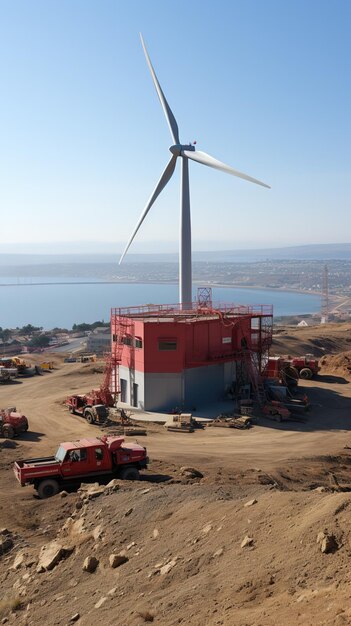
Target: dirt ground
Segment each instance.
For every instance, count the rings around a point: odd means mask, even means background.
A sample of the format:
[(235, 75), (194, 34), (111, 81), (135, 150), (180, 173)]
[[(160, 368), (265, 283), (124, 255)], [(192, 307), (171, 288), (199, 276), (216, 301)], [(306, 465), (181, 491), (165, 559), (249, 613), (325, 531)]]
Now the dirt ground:
[[(21, 488), (14, 478), (12, 467), (14, 459), (53, 454), (59, 442), (99, 434), (101, 430), (77, 416), (72, 416), (62, 404), (66, 395), (100, 386), (101, 372), (95, 364), (63, 364), (63, 357), (55, 356), (56, 370), (0, 388), (0, 406), (16, 405), (30, 420), (30, 433), (0, 446), (0, 527), (10, 531), (14, 548), (0, 556), (0, 619), (22, 625), (100, 624), (132, 626), (149, 622), (165, 626), (177, 624), (241, 626), (351, 624), (350, 585), (351, 532), (349, 520), (351, 499), (351, 386), (347, 371), (337, 363), (325, 368), (315, 380), (302, 382), (312, 406), (305, 423), (289, 422), (279, 424), (262, 418), (249, 430), (205, 428), (190, 434), (168, 432), (158, 424), (148, 425), (146, 437), (136, 437), (148, 450), (150, 465), (141, 483), (119, 483), (117, 492), (106, 490), (93, 500), (74, 493), (40, 502), (31, 487)], [(52, 571), (36, 572), (41, 547), (55, 539), (69, 546), (69, 553)], [(285, 353), (304, 354), (300, 347), (322, 338), (315, 328), (309, 339), (304, 327), (294, 342), (290, 338)], [(351, 326), (330, 328), (324, 339), (345, 350)], [(333, 537), (334, 548), (323, 554), (316, 537), (321, 532)], [(128, 560), (115, 570), (109, 564), (109, 555), (124, 550)], [(82, 571), (83, 560), (92, 554), (100, 560), (94, 574)], [(204, 478), (191, 478), (182, 468), (192, 466), (202, 473)], [(26, 557), (18, 569), (13, 569), (14, 559), (22, 550)], [(240, 547), (247, 536), (247, 546)]]

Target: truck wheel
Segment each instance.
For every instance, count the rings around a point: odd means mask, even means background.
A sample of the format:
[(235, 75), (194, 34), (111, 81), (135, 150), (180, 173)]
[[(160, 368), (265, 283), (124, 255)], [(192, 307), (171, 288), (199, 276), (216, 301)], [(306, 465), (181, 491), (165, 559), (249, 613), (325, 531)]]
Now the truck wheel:
[(140, 475), (138, 469), (135, 467), (124, 467), (120, 472), (120, 478), (123, 480), (140, 480)]
[(59, 492), (59, 485), (57, 481), (53, 479), (47, 479), (40, 482), (40, 483), (37, 488), (37, 493), (38, 491), (39, 498), (43, 499), (51, 497), (55, 495)]
[(2, 434), (4, 438), (8, 438), (10, 439), (14, 438), (15, 434), (15, 431), (12, 425), (10, 424), (5, 424), (2, 429)]
[(311, 369), (309, 368), (302, 368), (299, 373), (299, 377), (302, 379), (311, 379), (313, 375), (313, 373)]
[(88, 411), (85, 411), (84, 415), (86, 419), (89, 424), (94, 424), (95, 421), (94, 418), (93, 412), (90, 410), (86, 410)]

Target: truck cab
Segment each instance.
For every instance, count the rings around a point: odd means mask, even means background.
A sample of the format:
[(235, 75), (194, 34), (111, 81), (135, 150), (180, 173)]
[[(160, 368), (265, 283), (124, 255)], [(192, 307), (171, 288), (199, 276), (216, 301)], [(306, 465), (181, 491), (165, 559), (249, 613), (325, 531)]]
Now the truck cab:
[(33, 484), (38, 493), (39, 497), (44, 498), (54, 495), (65, 486), (78, 485), (82, 482), (97, 481), (103, 482), (114, 477), (130, 480), (139, 479), (139, 470), (147, 467), (148, 460), (145, 448), (135, 443), (125, 444), (123, 437), (116, 437), (106, 436), (99, 438), (83, 439), (78, 441), (61, 443), (54, 457), (31, 459), (15, 462), (14, 467), (15, 476), (22, 486)]

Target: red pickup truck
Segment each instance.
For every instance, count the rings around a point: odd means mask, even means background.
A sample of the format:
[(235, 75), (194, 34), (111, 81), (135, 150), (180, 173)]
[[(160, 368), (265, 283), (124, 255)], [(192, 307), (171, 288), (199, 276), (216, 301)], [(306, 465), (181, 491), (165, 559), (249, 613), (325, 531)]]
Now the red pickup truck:
[(78, 486), (83, 482), (95, 481), (104, 482), (115, 477), (127, 480), (136, 480), (140, 478), (139, 469), (146, 468), (148, 461), (146, 448), (134, 443), (125, 444), (123, 437), (102, 436), (104, 437), (84, 439), (78, 441), (61, 443), (55, 456), (18, 461), (14, 462), (14, 473), (21, 486), (33, 484), (40, 498), (47, 498), (53, 496), (66, 487), (73, 487)]

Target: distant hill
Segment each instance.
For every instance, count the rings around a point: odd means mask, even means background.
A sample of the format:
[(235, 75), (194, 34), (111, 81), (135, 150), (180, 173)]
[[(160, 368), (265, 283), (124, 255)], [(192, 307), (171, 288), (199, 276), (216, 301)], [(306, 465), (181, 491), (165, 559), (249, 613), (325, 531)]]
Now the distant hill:
[[(193, 261), (225, 262), (250, 262), (262, 260), (276, 260), (280, 259), (289, 260), (336, 260), (351, 259), (351, 242), (341, 244), (316, 244), (286, 247), (261, 249), (203, 251), (193, 251)], [(34, 254), (0, 253), (0, 266), (15, 266), (28, 264), (33, 265), (71, 263), (118, 263), (120, 254), (117, 250), (115, 254), (108, 253), (84, 254), (80, 253), (74, 254), (70, 253), (60, 254)], [(153, 253), (135, 254), (129, 253), (123, 263), (168, 262), (176, 262), (178, 258), (178, 253)]]

